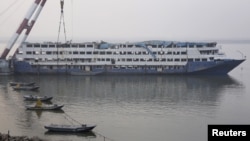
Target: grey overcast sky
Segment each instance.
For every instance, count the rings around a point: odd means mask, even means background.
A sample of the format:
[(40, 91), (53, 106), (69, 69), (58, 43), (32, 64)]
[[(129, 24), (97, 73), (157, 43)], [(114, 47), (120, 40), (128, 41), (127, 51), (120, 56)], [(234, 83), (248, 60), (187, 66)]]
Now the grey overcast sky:
[[(109, 41), (125, 41), (158, 40), (197, 40), (242, 39), (250, 39), (250, 0), (65, 0), (65, 6), (64, 10), (67, 36), (67, 40), (80, 41), (106, 40)], [(32, 41), (36, 40), (43, 41), (56, 41), (58, 32), (60, 13), (60, 0), (48, 0), (41, 14), (27, 41)], [(0, 38), (9, 39), (15, 31), (27, 12), (34, 0), (0, 0)], [(61, 40), (64, 38), (61, 35)]]

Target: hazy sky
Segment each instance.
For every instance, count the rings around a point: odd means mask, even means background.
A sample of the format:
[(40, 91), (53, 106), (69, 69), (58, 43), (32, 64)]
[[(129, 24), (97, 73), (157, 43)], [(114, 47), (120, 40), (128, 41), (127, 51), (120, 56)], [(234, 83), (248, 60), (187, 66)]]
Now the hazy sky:
[[(95, 40), (120, 41), (160, 39), (161, 40), (184, 40), (231, 39), (250, 39), (250, 0), (65, 0), (65, 19), (67, 36), (68, 40), (79, 41), (91, 41)], [(42, 12), (27, 41), (41, 40), (42, 41), (56, 41), (58, 32), (60, 13), (60, 0), (48, 0)], [(9, 39), (15, 31), (27, 12), (34, 0), (0, 0), (0, 38)], [(61, 35), (61, 40), (63, 39)]]

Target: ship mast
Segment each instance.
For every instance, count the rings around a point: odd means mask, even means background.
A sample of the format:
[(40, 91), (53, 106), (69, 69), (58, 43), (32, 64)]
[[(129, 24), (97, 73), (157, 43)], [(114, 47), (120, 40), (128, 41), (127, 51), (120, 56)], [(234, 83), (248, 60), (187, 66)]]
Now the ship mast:
[[(5, 59), (7, 60), (12, 59), (12, 57), (8, 55), (10, 55), (10, 51), (13, 47), (16, 42), (21, 34), (22, 34), (23, 30), (27, 29), (26, 30), (26, 31), (22, 41), (21, 44), (26, 41), (27, 38), (36, 21), (42, 10), (47, 0), (34, 0), (34, 3), (32, 4), (25, 17), (12, 37), (9, 42), (7, 46), (4, 50), (0, 56), (1, 59)], [(34, 15), (33, 19), (30, 18)], [(16, 52), (16, 50), (13, 51)]]

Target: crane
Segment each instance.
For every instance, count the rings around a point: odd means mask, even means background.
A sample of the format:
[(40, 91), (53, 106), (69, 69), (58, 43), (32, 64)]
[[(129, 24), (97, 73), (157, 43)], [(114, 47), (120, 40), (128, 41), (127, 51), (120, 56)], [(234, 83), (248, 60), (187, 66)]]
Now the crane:
[[(26, 41), (27, 38), (37, 19), (39, 16), (47, 0), (34, 0), (34, 2), (31, 6), (27, 13), (26, 14), (25, 18), (23, 20), (16, 31), (13, 35), (6, 47), (0, 56), (1, 61), (3, 61), (5, 59), (6, 61), (12, 59), (12, 56), (8, 57), (11, 50), (21, 34), (26, 28), (26, 31), (21, 43), (21, 44)], [(30, 18), (33, 16), (33, 19)], [(16, 52), (16, 51), (17, 50), (13, 51)]]

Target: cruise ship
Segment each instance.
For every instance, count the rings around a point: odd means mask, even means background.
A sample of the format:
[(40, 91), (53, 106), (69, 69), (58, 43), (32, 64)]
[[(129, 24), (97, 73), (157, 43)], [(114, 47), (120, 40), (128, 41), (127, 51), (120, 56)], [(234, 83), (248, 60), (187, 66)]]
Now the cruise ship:
[(112, 74), (194, 74), (217, 75), (226, 75), (245, 60), (245, 58), (239, 59), (231, 59), (226, 57), (216, 42), (188, 42), (162, 41), (155, 40), (151, 41), (147, 41), (128, 43), (110, 43), (102, 41), (98, 42), (70, 43), (72, 42), (64, 43), (47, 42), (41, 43), (35, 43), (25, 42), (19, 47), (15, 55), (14, 68), (14, 73), (41, 74), (60, 74), (83, 75)]

